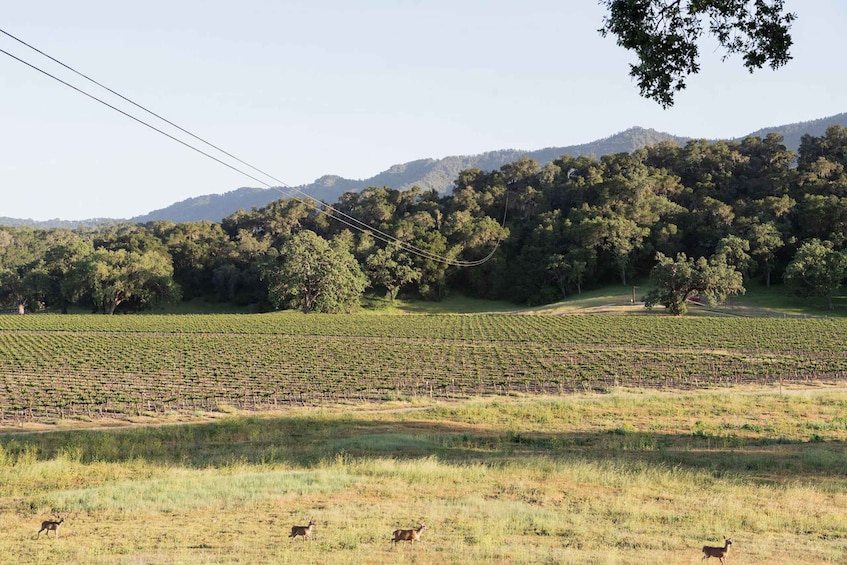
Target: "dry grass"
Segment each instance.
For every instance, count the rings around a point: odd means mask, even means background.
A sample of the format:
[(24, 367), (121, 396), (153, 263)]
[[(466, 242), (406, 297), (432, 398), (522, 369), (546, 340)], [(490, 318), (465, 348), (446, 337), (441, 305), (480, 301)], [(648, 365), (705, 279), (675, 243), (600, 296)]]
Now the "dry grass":
[[(730, 563), (844, 563), (847, 556), (847, 393), (840, 390), (815, 390), (779, 395), (776, 391), (745, 389), (676, 394), (633, 391), (559, 398), (496, 398), (406, 406), (399, 403), (384, 411), (376, 408), (323, 407), (262, 416), (233, 416), (213, 422), (98, 432), (74, 431), (0, 436), (0, 563), (583, 563), (699, 563), (702, 544), (718, 545), (726, 534), (734, 539)], [(391, 546), (392, 530), (416, 527), (422, 520), (428, 525), (420, 544)], [(34, 538), (41, 522), (56, 511), (67, 517), (57, 539)], [(288, 539), (291, 525), (316, 521), (314, 540)]]

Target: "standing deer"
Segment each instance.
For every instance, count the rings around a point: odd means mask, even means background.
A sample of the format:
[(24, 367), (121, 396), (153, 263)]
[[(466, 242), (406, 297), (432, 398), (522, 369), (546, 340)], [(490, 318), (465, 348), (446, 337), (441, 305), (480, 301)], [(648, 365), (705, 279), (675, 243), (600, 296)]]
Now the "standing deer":
[(291, 531), (290, 538), (296, 538), (298, 535), (303, 536), (304, 540), (311, 539), (312, 535), (312, 529), (315, 524), (314, 520), (310, 519), (308, 526), (292, 526)]
[(395, 545), (399, 541), (409, 541), (411, 545), (416, 541), (420, 541), (420, 537), (422, 532), (427, 526), (422, 522), (418, 529), (399, 529), (394, 531), (392, 541)]
[(729, 547), (732, 543), (732, 540), (724, 537), (725, 541), (725, 545), (722, 547), (705, 546), (701, 549), (704, 554), (703, 559), (707, 559), (711, 557), (717, 557), (722, 564), (726, 563), (725, 562), (725, 558), (728, 552)]
[(59, 527), (64, 521), (64, 517), (60, 517), (59, 521), (52, 520), (42, 521), (41, 528), (38, 532), (37, 537), (40, 536), (41, 531), (46, 531), (45, 535), (49, 537), (49, 532), (54, 531), (57, 538)]

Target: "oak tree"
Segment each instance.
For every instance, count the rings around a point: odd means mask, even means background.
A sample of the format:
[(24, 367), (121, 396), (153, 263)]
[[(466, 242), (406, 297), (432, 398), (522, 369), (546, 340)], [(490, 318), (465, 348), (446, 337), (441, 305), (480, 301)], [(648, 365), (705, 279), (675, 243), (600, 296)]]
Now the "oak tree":
[(835, 250), (831, 242), (813, 239), (800, 246), (793, 259), (786, 268), (784, 275), (784, 281), (800, 296), (818, 296), (826, 298), (829, 310), (834, 310), (833, 295), (847, 277), (847, 253)]
[(699, 71), (699, 40), (706, 33), (713, 36), (726, 51), (725, 57), (740, 53), (749, 72), (767, 65), (776, 70), (792, 59), (789, 50), (793, 42), (789, 32), (797, 14), (785, 11), (783, 0), (599, 0), (609, 10), (599, 31), (604, 37), (610, 34), (616, 37), (618, 45), (634, 52), (639, 62), (631, 65), (630, 75), (637, 81), (642, 96), (655, 100), (664, 107), (673, 106), (675, 92), (684, 89), (686, 77)]
[(643, 299), (645, 307), (649, 309), (656, 305), (664, 305), (673, 315), (681, 315), (687, 312), (686, 302), (694, 295), (700, 295), (706, 298), (711, 305), (723, 302), (730, 294), (745, 293), (742, 274), (725, 261), (725, 257), (716, 255), (709, 260), (703, 257), (696, 260), (689, 258), (683, 253), (679, 253), (675, 260), (660, 253), (656, 254), (657, 263), (651, 272), (651, 279), (655, 287)]
[(263, 268), (263, 275), (268, 283), (269, 301), (277, 308), (300, 308), (304, 313), (315, 312), (337, 313), (351, 310), (358, 306), (359, 299), (367, 284), (367, 279), (352, 254), (346, 249), (339, 246), (332, 246), (329, 242), (310, 230), (304, 230), (297, 233), (284, 243), (279, 252), (279, 256), (266, 262)]

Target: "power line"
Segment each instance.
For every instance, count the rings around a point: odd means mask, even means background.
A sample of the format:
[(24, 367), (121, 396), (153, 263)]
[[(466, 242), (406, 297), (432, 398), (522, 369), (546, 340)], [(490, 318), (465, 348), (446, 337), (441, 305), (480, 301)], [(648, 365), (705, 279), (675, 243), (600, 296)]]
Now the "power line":
[[(252, 165), (128, 98), (20, 39), (0, 28), (0, 32), (124, 100), (225, 155), (243, 164), (257, 172), (308, 198), (310, 202), (305, 202), (301, 199), (253, 176), (169, 134), (62, 80), (47, 72), (0, 49), (4, 53), (28, 66), (134, 120), (246, 176), (290, 198), (313, 208), (356, 230), (369, 233), (377, 239), (386, 243), (395, 242), (405, 250), (426, 258), (456, 266), (475, 266), (486, 262), (498, 248), (501, 240), (499, 235), (495, 246), (489, 255), (477, 261), (460, 261), (435, 254), (392, 236), (352, 216), (321, 203), (309, 195)], [(504, 213), (503, 227), (505, 224), (505, 215)], [(347, 219), (340, 219), (337, 215)], [(328, 208), (332, 213), (327, 212)]]
[[(248, 177), (265, 186), (276, 190), (282, 194), (313, 208), (322, 213), (327, 213), (315, 204), (309, 203), (285, 193), (277, 187), (273, 187), (268, 183), (188, 143), (160, 129), (75, 86), (36, 66), (0, 48), (0, 52), (80, 93), (141, 124), (233, 170)], [(338, 221), (360, 231), (365, 231), (361, 227), (355, 226), (339, 218), (334, 218)], [(391, 240), (378, 238), (387, 243)], [(362, 222), (355, 220), (361, 224), (366, 225)]]
[[(453, 266), (466, 267), (478, 266), (488, 261), (498, 249), (502, 239), (500, 234), (491, 252), (483, 258), (475, 261), (461, 261), (433, 253), (403, 241), (333, 207), (318, 201), (306, 193), (292, 186), (187, 130), (162, 116), (99, 82), (6, 31), (0, 28), (1, 33), (127, 102), (219, 152), (224, 155), (277, 182), (289, 190), (284, 192), (279, 186), (274, 186), (170, 134), (123, 110), (2, 49), (0, 52), (127, 117), (233, 170), (279, 193), (329, 216), (339, 222), (361, 232), (371, 234), (374, 238), (387, 243), (396, 243), (404, 250), (422, 257)], [(505, 227), (508, 198), (506, 193), (506, 203), (501, 227)], [(308, 198), (308, 202), (293, 195), (291, 190)]]

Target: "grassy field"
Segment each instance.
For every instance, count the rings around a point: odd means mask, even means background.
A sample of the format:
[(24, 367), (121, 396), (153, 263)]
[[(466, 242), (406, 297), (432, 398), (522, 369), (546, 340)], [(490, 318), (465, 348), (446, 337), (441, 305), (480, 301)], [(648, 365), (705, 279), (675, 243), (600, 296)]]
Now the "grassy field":
[[(602, 395), (497, 398), (291, 409), (284, 413), (218, 416), (210, 422), (124, 429), (4, 434), (0, 440), (0, 562), (32, 563), (699, 563), (702, 544), (719, 545), (725, 535), (733, 538), (730, 563), (843, 563), (847, 557), (847, 391), (827, 388), (769, 390), (736, 388), (682, 393), (620, 390)], [(393, 529), (414, 527), (427, 523), (420, 545), (393, 547), (389, 540)], [(56, 539), (35, 536), (42, 521), (59, 514), (66, 519)], [(291, 526), (316, 521), (314, 540), (287, 539)]]
[[(368, 293), (361, 300), (362, 312), (379, 315), (412, 314), (477, 314), (482, 313), (591, 314), (602, 313), (643, 315), (647, 312), (640, 299), (652, 288), (649, 280), (636, 280), (629, 286), (614, 285), (585, 291), (577, 295), (571, 295), (561, 301), (541, 306), (529, 307), (506, 301), (489, 300), (468, 297), (458, 293), (451, 294), (439, 301), (411, 300), (400, 298), (393, 301)], [(826, 299), (819, 297), (799, 297), (792, 294), (782, 283), (767, 287), (759, 281), (747, 281), (745, 294), (731, 296), (725, 304), (713, 307), (691, 303), (688, 316), (792, 317), (847, 317), (847, 293), (842, 289), (833, 297), (834, 311), (828, 311)], [(198, 300), (162, 305), (147, 313), (160, 314), (227, 314), (250, 313), (248, 308)], [(663, 309), (659, 306), (654, 312), (663, 314)], [(631, 302), (635, 286), (635, 303)]]
[[(542, 315), (551, 312), (323, 316), (288, 313), (259, 315), (0, 316), (0, 557), (0, 563), (376, 563), (700, 563), (700, 547), (733, 538), (729, 563), (847, 563), (847, 364), (844, 319), (697, 315), (680, 319), (656, 315), (607, 315), (609, 295), (583, 296), (582, 316)], [(391, 531), (427, 523), (420, 544), (391, 545)], [(288, 539), (291, 527), (312, 520), (317, 523), (313, 540)], [(43, 519), (65, 518), (57, 536), (37, 533)]]

